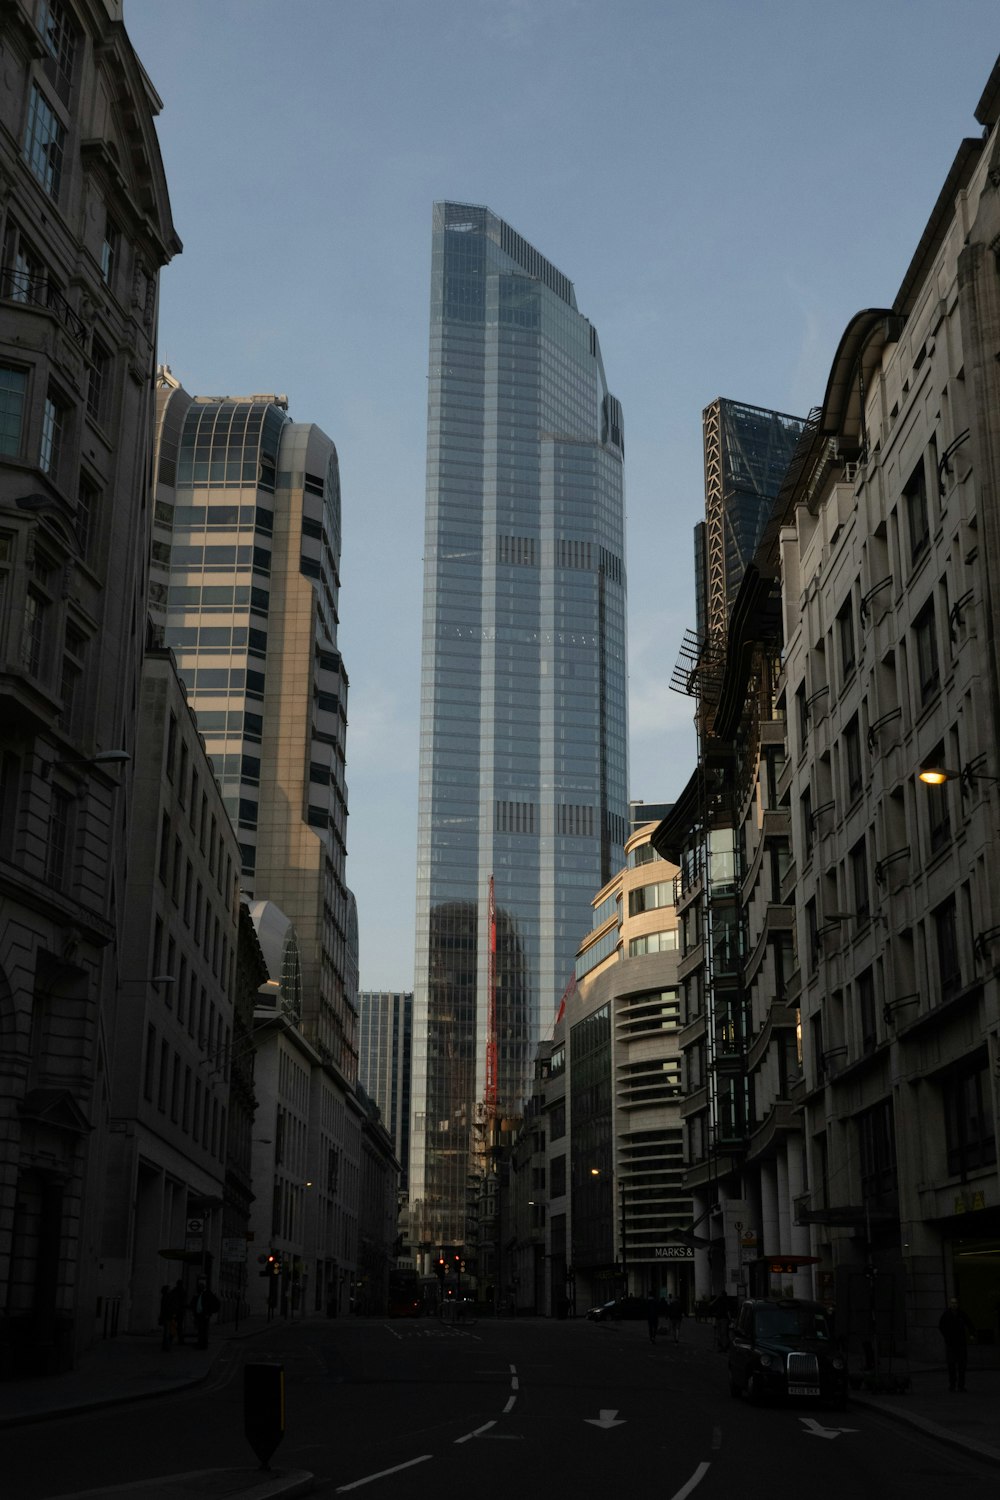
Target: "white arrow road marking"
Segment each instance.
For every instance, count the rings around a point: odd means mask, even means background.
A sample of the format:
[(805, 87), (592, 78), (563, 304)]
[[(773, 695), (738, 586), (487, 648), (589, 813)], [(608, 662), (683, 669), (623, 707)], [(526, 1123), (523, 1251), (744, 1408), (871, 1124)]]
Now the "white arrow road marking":
[(594, 1425), (606, 1430), (618, 1425), (624, 1425), (625, 1419), (617, 1420), (617, 1409), (601, 1409), (599, 1418), (595, 1419), (585, 1419), (589, 1424)]
[(840, 1428), (826, 1428), (814, 1419), (803, 1417), (799, 1419), (803, 1422), (807, 1434), (829, 1439), (835, 1438), (843, 1433), (853, 1433), (858, 1429)]

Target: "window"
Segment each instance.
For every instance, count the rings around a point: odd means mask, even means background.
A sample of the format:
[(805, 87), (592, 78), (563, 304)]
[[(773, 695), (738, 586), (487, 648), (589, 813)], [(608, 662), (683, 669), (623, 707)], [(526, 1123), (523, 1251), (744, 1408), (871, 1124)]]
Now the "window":
[(169, 1048), (166, 1041), (161, 1041), (160, 1050), (157, 1097), (157, 1103), (159, 1111), (164, 1112), (166, 1108), (168, 1074), (169, 1066)]
[(67, 626), (60, 689), (62, 704), (60, 716), (60, 727), (71, 736), (77, 728), (81, 701), (81, 684), (83, 680), (87, 641), (85, 636), (73, 626)]
[(53, 477), (57, 476), (65, 432), (67, 408), (57, 395), (50, 390), (46, 397), (43, 411), (42, 430), (39, 454), (39, 467), (46, 473)]
[(45, 305), (47, 299), (48, 279), (45, 263), (27, 240), (14, 219), (8, 219), (4, 237), (0, 294), (3, 298), (20, 303)]
[(120, 232), (111, 217), (106, 215), (101, 251), (101, 274), (104, 281), (112, 290), (120, 257)]
[[(934, 855), (951, 842), (950, 803), (951, 799), (949, 784), (946, 782), (937, 786), (928, 786), (925, 794), (922, 798), (927, 810), (930, 853)], [(946, 765), (943, 743), (939, 742), (928, 759), (928, 764), (937, 765)]]
[(814, 973), (818, 969), (819, 944), (816, 902), (814, 898), (807, 902), (805, 910), (807, 935), (807, 952), (810, 972)]
[(869, 892), (866, 848), (864, 838), (852, 848), (850, 855), (851, 875), (855, 908), (859, 916), (866, 916), (869, 911)]
[(54, 786), (51, 793), (48, 828), (48, 842), (46, 862), (46, 878), (49, 884), (58, 889), (64, 888), (68, 878), (71, 829), (72, 799), (71, 795)]
[(95, 337), (92, 343), (88, 381), (87, 410), (92, 419), (101, 424), (106, 423), (108, 398), (112, 364), (110, 352)]
[(863, 787), (863, 772), (860, 731), (857, 716), (854, 716), (846, 727), (844, 733), (844, 752), (848, 798), (851, 803), (861, 794)]
[(893, 1197), (897, 1189), (896, 1153), (891, 1099), (887, 1099), (857, 1116), (862, 1202)]
[(911, 564), (915, 564), (928, 548), (930, 540), (926, 484), (924, 465), (921, 458), (903, 490), (910, 547)]
[(937, 693), (940, 682), (940, 675), (935, 616), (933, 599), (930, 599), (916, 619), (914, 627), (917, 661), (917, 673), (921, 705), (925, 705)]
[(99, 511), (100, 494), (97, 488), (81, 473), (78, 484), (75, 526), (77, 541), (84, 559), (88, 556), (94, 537)]
[(873, 971), (869, 968), (857, 976), (856, 989), (858, 1005), (858, 1021), (862, 1050), (866, 1053), (873, 1051), (877, 1041), (875, 1013), (875, 988)]
[(837, 622), (840, 650), (842, 679), (845, 683), (854, 673), (856, 665), (856, 652), (853, 614), (850, 599), (837, 616)]
[(26, 372), (0, 365), (0, 455), (7, 457), (16, 457), (20, 454), (23, 415), (27, 380)]
[(942, 1084), (942, 1099), (944, 1115), (948, 1173), (964, 1178), (969, 1171), (993, 1165), (997, 1160), (995, 1129), (990, 1101), (990, 1081), (985, 1057), (978, 1055), (967, 1060)]
[(34, 175), (51, 198), (58, 199), (67, 132), (37, 85), (32, 85), (24, 147), (24, 157)]
[(800, 798), (800, 807), (802, 822), (802, 829), (803, 851), (805, 859), (809, 859), (812, 852), (814, 837), (814, 828), (811, 797), (811, 788), (807, 787)]
[(153, 1095), (155, 1063), (156, 1055), (156, 1031), (154, 1025), (147, 1025), (145, 1058), (144, 1062), (143, 1089), (144, 1095), (147, 1100), (152, 1101)]
[(948, 998), (961, 988), (961, 972), (958, 948), (957, 913), (955, 898), (951, 897), (933, 912), (937, 951), (938, 973), (942, 998)]
[(11, 751), (4, 751), (0, 756), (0, 857), (9, 860), (15, 858), (20, 798), (20, 759)]
[(38, 0), (37, 27), (47, 54), (43, 64), (46, 74), (54, 86), (61, 100), (68, 104), (71, 91), (76, 38), (67, 10), (60, 0)]
[(805, 684), (800, 684), (795, 693), (796, 716), (799, 739), (799, 751), (800, 755), (804, 754), (808, 745), (809, 729), (809, 712), (806, 694)]
[(674, 905), (673, 890), (673, 881), (671, 880), (640, 887), (629, 892), (629, 916), (633, 917), (649, 911)]
[(650, 934), (630, 940), (629, 945), (629, 957), (645, 954), (676, 950), (678, 946), (678, 934), (677, 929)]
[(24, 628), (22, 648), (22, 663), (26, 672), (36, 678), (42, 677), (45, 671), (50, 601), (33, 585), (28, 588), (25, 603)]

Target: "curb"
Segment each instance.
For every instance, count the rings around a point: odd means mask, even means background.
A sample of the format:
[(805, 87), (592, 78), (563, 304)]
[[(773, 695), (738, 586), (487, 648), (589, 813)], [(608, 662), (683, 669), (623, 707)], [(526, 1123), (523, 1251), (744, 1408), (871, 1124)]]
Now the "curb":
[(909, 1412), (897, 1406), (885, 1404), (858, 1394), (850, 1392), (849, 1406), (861, 1406), (870, 1411), (877, 1412), (898, 1423), (912, 1428), (954, 1449), (971, 1455), (983, 1461), (1000, 1467), (1000, 1450), (981, 1443), (974, 1438), (958, 1435), (915, 1412)]

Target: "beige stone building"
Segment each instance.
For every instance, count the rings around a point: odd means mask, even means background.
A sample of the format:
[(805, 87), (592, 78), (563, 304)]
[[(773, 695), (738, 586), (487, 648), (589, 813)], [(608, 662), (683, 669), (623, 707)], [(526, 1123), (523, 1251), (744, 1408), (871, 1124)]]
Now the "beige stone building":
[[(783, 689), (792, 752), (785, 781), (795, 836), (801, 1007), (806, 1073), (803, 1113), (808, 1179), (795, 1216), (812, 1231), (820, 1289), (834, 1291), (853, 1332), (873, 1328), (879, 1358), (904, 1348), (926, 1355), (938, 1349), (937, 1321), (947, 1295), (957, 1292), (982, 1344), (1000, 1340), (1000, 1179), (997, 1166), (998, 1005), (996, 971), (1000, 917), (996, 888), (998, 795), (994, 590), (997, 409), (988, 403), (977, 297), (997, 276), (983, 271), (996, 216), (1000, 75), (996, 70), (976, 114), (985, 134), (963, 142), (892, 306), (860, 312), (846, 328), (835, 358), (808, 459), (790, 497), (781, 554), (787, 643)], [(933, 787), (918, 776), (928, 766), (953, 773)]]
[(160, 103), (123, 30), (120, 5), (92, 0), (12, 0), (0, 12), (0, 182), (0, 975), (0, 1306), (0, 1371), (44, 1372), (63, 1367), (107, 1325), (99, 1273), (99, 1215), (110, 1108), (110, 1020), (118, 984), (131, 787), (145, 622), (151, 413), (159, 270), (178, 250), (154, 125)]
[[(549, 1089), (563, 1101), (548, 1108), (549, 1191), (552, 1196), (549, 1252), (566, 1270), (577, 1311), (627, 1291), (630, 1295), (675, 1291), (687, 1300), (692, 1292), (692, 1247), (683, 1237), (691, 1222), (690, 1198), (684, 1193), (681, 1106), (680, 1001), (677, 987), (678, 927), (675, 900), (676, 867), (662, 859), (649, 841), (657, 825), (651, 821), (634, 828), (625, 844), (626, 866), (593, 898), (594, 926), (578, 950), (575, 987), (567, 994), (549, 1063)], [(558, 1220), (565, 1219), (564, 1243), (558, 1243)]]

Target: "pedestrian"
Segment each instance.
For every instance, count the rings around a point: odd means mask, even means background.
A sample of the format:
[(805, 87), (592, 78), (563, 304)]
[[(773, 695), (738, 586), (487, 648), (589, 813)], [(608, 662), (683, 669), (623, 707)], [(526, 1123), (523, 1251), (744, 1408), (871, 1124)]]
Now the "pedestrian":
[(194, 1296), (191, 1300), (190, 1307), (194, 1317), (197, 1335), (197, 1348), (205, 1350), (208, 1346), (208, 1334), (210, 1318), (218, 1311), (220, 1305), (217, 1296), (208, 1288), (207, 1279), (201, 1275), (197, 1282), (197, 1288)]
[(170, 1293), (173, 1323), (173, 1332), (179, 1346), (184, 1344), (184, 1325), (187, 1308), (187, 1296), (182, 1278), (179, 1278)]
[(720, 1293), (709, 1304), (709, 1313), (713, 1320), (715, 1331), (715, 1347), (718, 1352), (728, 1351), (730, 1339), (730, 1313), (728, 1300), (726, 1296)]
[(950, 1392), (966, 1392), (967, 1347), (970, 1337), (974, 1336), (974, 1328), (969, 1318), (961, 1308), (956, 1297), (952, 1297), (939, 1321), (939, 1329), (944, 1339)]
[(161, 1287), (158, 1323), (162, 1330), (161, 1348), (165, 1351), (170, 1349), (171, 1345), (173, 1314), (172, 1292), (169, 1286), (165, 1285)]
[(669, 1323), (670, 1331), (673, 1342), (678, 1343), (680, 1338), (680, 1330), (683, 1311), (681, 1304), (676, 1294), (672, 1294), (668, 1300), (666, 1310), (666, 1315)]
[(647, 1304), (647, 1323), (650, 1343), (655, 1343), (658, 1331), (660, 1312), (660, 1300), (655, 1290), (650, 1292)]

